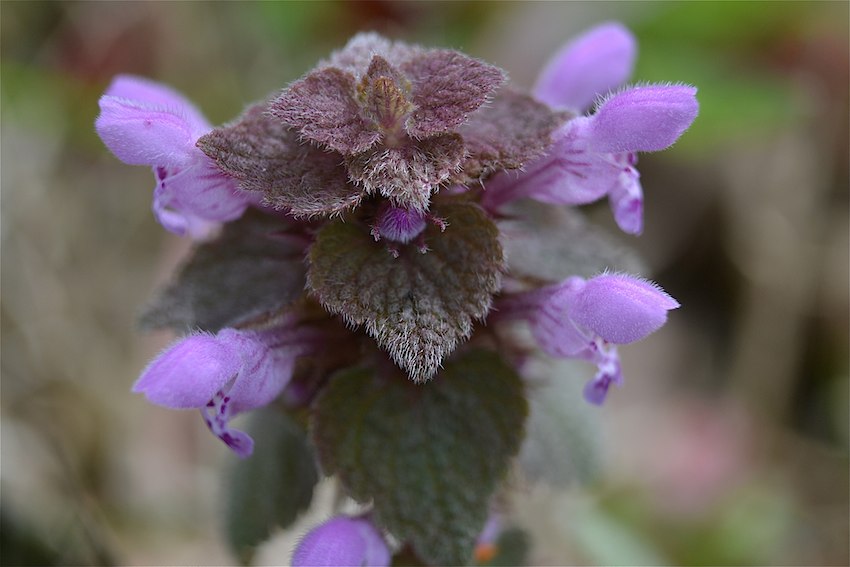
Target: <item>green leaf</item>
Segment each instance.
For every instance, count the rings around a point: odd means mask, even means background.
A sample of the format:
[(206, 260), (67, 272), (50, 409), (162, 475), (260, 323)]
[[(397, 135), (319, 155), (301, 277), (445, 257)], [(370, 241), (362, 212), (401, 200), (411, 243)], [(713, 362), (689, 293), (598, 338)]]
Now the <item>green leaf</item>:
[(577, 482), (585, 484), (599, 478), (601, 464), (599, 427), (600, 413), (583, 399), (582, 390), (588, 377), (588, 369), (580, 361), (533, 357), (524, 367), (523, 376), (528, 384), (530, 412), (527, 428), (527, 434), (520, 452), (519, 462), (526, 477), (533, 482), (542, 481), (557, 487), (565, 487)]
[(512, 528), (502, 532), (499, 536), (495, 544), (496, 552), (495, 556), (486, 561), (476, 561), (475, 565), (491, 567), (513, 567), (527, 564), (528, 557), (531, 545), (530, 538), (526, 532), (518, 528)]
[(249, 563), (256, 546), (268, 539), (275, 528), (286, 528), (294, 522), (299, 513), (308, 507), (312, 499), (314, 487), (318, 480), (314, 454), (308, 445), (304, 430), (285, 413), (272, 407), (253, 412), (248, 431), (255, 441), (255, 450), (250, 458), (236, 462), (229, 480), (228, 503), (226, 518), (226, 531), (230, 546), (244, 564)]
[(144, 310), (140, 318), (140, 326), (148, 329), (170, 327), (180, 331), (199, 328), (213, 333), (224, 327), (238, 325), (283, 309), (302, 294), (304, 287), (304, 245), (297, 238), (284, 233), (290, 226), (282, 219), (249, 210), (242, 218), (226, 225), (221, 235), (212, 242), (200, 244), (172, 282), (160, 292)]
[(329, 311), (341, 314), (352, 324), (364, 324), (367, 331), (414, 380), (420, 382), (433, 376), (444, 358), (472, 333), (473, 320), (483, 318), (489, 310), (492, 294), (499, 290), (503, 256), (496, 226), (478, 206), (466, 202), (442, 206), (437, 212), (446, 218), (449, 225), (443, 234), (433, 225), (425, 232), (429, 251), (423, 255), (413, 244), (401, 248), (399, 258), (394, 257), (382, 242), (374, 242), (367, 229), (354, 223), (338, 222), (328, 224), (319, 233), (309, 253), (308, 287)]
[(429, 563), (444, 566), (470, 563), (475, 542), (488, 517), (490, 499), (520, 446), (528, 409), (522, 379), (493, 352), (471, 351), (449, 361), (433, 382), (418, 386), (393, 373), (388, 376), (361, 369), (344, 371), (335, 376), (315, 404), (310, 427), (324, 472), (337, 475), (352, 497), (362, 502), (373, 501), (377, 520), (402, 542), (411, 544), (416, 555)]
[(507, 218), (499, 222), (508, 260), (508, 272), (512, 277), (546, 283), (559, 282), (571, 276), (591, 277), (607, 270), (623, 271), (637, 275), (646, 271), (644, 264), (634, 251), (603, 230), (588, 224), (580, 214), (568, 208), (529, 200), (524, 200), (513, 204), (506, 209)]

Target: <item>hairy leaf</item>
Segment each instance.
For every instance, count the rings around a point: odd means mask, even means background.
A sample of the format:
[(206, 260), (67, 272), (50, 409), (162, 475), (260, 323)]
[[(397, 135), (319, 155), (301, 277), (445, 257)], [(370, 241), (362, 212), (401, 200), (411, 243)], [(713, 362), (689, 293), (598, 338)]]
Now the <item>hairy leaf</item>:
[(304, 429), (293, 421), (288, 415), (277, 409), (269, 407), (252, 413), (249, 431), (256, 443), (252, 458), (236, 461), (230, 476), (227, 497), (226, 530), (230, 546), (244, 564), (248, 564), (256, 546), (268, 539), (275, 528), (286, 528), (294, 522), (300, 512), (308, 507), (312, 499), (314, 487), (318, 480), (314, 453), (308, 445)]
[(409, 99), (409, 82), (393, 67), (383, 57), (374, 56), (367, 73), (363, 78), (358, 88), (358, 95), (364, 108), (365, 115), (369, 117), (380, 131), (393, 136), (402, 126), (402, 121), (413, 109), (412, 103)]
[(492, 102), (470, 115), (469, 120), (458, 131), (463, 136), (468, 154), (463, 166), (464, 179), (470, 181), (482, 178), (494, 171), (501, 169), (518, 169), (544, 153), (551, 143), (551, 136), (555, 129), (565, 122), (570, 115), (564, 112), (556, 112), (529, 96), (510, 89), (503, 89)]
[(621, 271), (636, 274), (645, 273), (645, 266), (636, 253), (603, 230), (588, 224), (580, 214), (568, 207), (545, 204), (529, 200), (524, 200), (512, 204), (506, 208), (507, 218), (499, 222), (508, 259), (509, 273), (512, 277), (528, 279), (550, 283), (559, 282), (570, 276), (592, 277), (606, 270)]
[(198, 245), (172, 282), (164, 288), (145, 309), (140, 318), (140, 326), (148, 329), (170, 327), (180, 331), (196, 329), (215, 332), (224, 327), (234, 326), (281, 310), (302, 294), (305, 281), (304, 244), (293, 237), (281, 234), (290, 226), (285, 220), (250, 209), (242, 218), (226, 225), (220, 236), (214, 241)]
[(238, 180), (244, 190), (263, 192), (265, 203), (278, 209), (283, 209), (296, 216), (330, 215), (358, 205), (363, 195), (363, 190), (349, 183), (342, 156), (336, 153), (324, 151), (310, 144), (301, 143), (296, 133), (278, 119), (269, 115), (265, 103), (251, 106), (234, 124), (216, 129), (199, 139), (197, 144), (224, 172)]
[(417, 555), (432, 565), (454, 565), (470, 563), (475, 541), (487, 519), (490, 500), (520, 444), (527, 411), (522, 379), (493, 352), (471, 351), (452, 360), (432, 383), (418, 387), (396, 375), (378, 376), (370, 370), (347, 370), (337, 375), (315, 403), (310, 427), (324, 473), (337, 475), (352, 497), (361, 501), (373, 501), (377, 520), (402, 542), (411, 544)]
[(320, 63), (319, 67), (335, 67), (358, 78), (365, 74), (375, 55), (379, 56), (387, 60), (392, 66), (399, 66), (424, 51), (421, 47), (400, 42), (393, 42), (373, 32), (362, 32), (354, 36), (343, 49), (334, 52), (328, 60)]
[(450, 224), (443, 234), (433, 226), (425, 231), (429, 251), (422, 255), (413, 244), (402, 247), (398, 259), (392, 256), (383, 242), (374, 242), (366, 228), (353, 223), (337, 222), (326, 225), (319, 233), (309, 253), (308, 287), (329, 311), (342, 314), (349, 323), (365, 325), (366, 330), (415, 381), (425, 381), (436, 372), (444, 357), (471, 334), (474, 320), (483, 318), (489, 310), (492, 294), (499, 289), (503, 255), (496, 228), (484, 212), (475, 205), (466, 203), (442, 206), (438, 211)]
[(344, 154), (351, 154), (365, 151), (380, 140), (381, 134), (370, 127), (360, 114), (360, 108), (356, 99), (356, 80), (353, 75), (339, 69), (330, 67), (311, 72), (303, 78), (291, 84), (270, 106), (270, 113), (295, 129), (305, 138)]
[(463, 140), (457, 134), (446, 134), (418, 141), (408, 139), (406, 145), (392, 148), (381, 145), (347, 160), (351, 180), (363, 186), (368, 193), (379, 192), (399, 206), (420, 211), (428, 210), (431, 194), (437, 190), (438, 186), (458, 170), (465, 154)]
[(479, 108), (506, 79), (504, 71), (494, 66), (452, 50), (428, 50), (402, 66), (402, 70), (411, 82), (413, 101), (416, 107), (408, 122), (407, 133), (416, 138), (424, 138), (438, 134), (453, 131), (466, 120), (467, 116)]

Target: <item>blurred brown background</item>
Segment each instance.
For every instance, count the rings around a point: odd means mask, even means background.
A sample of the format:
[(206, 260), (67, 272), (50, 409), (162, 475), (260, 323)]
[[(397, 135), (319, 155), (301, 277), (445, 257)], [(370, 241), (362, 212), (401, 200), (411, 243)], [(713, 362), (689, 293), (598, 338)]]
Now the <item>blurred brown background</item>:
[[(375, 29), (400, 39), (459, 48), (506, 68), (516, 84), (529, 87), (550, 53), (567, 39), (594, 23), (616, 18), (634, 30), (641, 45), (635, 81), (684, 81), (700, 87), (701, 116), (674, 149), (640, 159), (647, 214), (645, 235), (626, 241), (642, 252), (658, 281), (684, 304), (664, 329), (640, 345), (623, 349), (627, 382), (602, 409), (591, 412), (600, 462), (592, 481), (520, 487), (517, 519), (532, 533), (534, 564), (723, 564), (848, 565), (848, 536), (848, 6), (847, 2), (553, 3), (471, 2), (287, 2), (283, 3), (78, 3), (2, 2), (2, 35), (2, 440), (2, 564), (233, 564), (218, 533), (221, 523), (221, 477), (232, 457), (205, 429), (198, 415), (155, 408), (128, 390), (148, 359), (171, 338), (167, 335), (144, 336), (133, 328), (136, 311), (187, 250), (187, 243), (162, 231), (149, 212), (153, 180), (148, 169), (125, 166), (107, 152), (93, 132), (98, 98), (115, 73), (136, 73), (167, 83), (187, 94), (215, 124), (234, 118), (247, 103), (280, 89), (358, 30)], [(258, 553), (256, 562), (287, 563), (288, 542)], [(605, 204), (586, 209), (598, 223), (614, 227)], [(593, 370), (581, 366), (577, 385)]]

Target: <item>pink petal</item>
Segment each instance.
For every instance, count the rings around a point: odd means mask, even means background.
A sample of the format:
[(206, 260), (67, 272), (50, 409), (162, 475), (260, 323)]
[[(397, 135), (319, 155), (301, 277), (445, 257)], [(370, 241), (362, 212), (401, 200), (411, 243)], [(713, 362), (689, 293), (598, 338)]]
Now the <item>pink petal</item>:
[(668, 310), (678, 308), (680, 304), (654, 283), (634, 277), (620, 274), (603, 274), (587, 281), (585, 285), (576, 295), (570, 309), (570, 317), (573, 321), (597, 334), (605, 340), (615, 344), (625, 344), (640, 340), (658, 329), (666, 322)]
[(699, 107), (696, 97), (697, 88), (684, 85), (651, 85), (632, 88), (616, 94), (605, 100), (584, 127), (581, 136), (588, 141), (590, 151), (603, 153), (642, 152), (659, 151), (671, 146), (693, 122), (697, 115)]
[(180, 210), (207, 220), (226, 222), (240, 217), (250, 202), (250, 196), (240, 191), (234, 181), (219, 170), (212, 161), (198, 150), (195, 157), (195, 163), (183, 170), (160, 180), (159, 188), (173, 195), (172, 202), (178, 205)]
[(142, 165), (178, 167), (186, 163), (194, 147), (194, 140), (191, 126), (183, 117), (170, 111), (148, 106), (126, 99), (105, 95), (100, 100), (101, 112), (95, 123), (96, 130), (106, 146), (122, 161), (131, 165)]
[(609, 193), (609, 203), (618, 226), (626, 233), (636, 235), (642, 234), (643, 228), (643, 191), (639, 179), (639, 173), (635, 168), (629, 167), (620, 173), (619, 183)]
[(300, 541), (293, 554), (291, 564), (295, 567), (320, 566), (353, 566), (382, 567), (390, 565), (391, 557), (390, 552), (382, 536), (375, 526), (365, 518), (351, 518), (343, 516), (337, 516), (314, 528)]
[(553, 294), (550, 299), (541, 304), (530, 320), (530, 326), (533, 335), (543, 351), (554, 357), (582, 357), (593, 339), (576, 326), (569, 315), (569, 307), (578, 291), (583, 286), (583, 279), (576, 277), (568, 279), (559, 286), (559, 293)]
[(636, 52), (636, 41), (632, 34), (621, 24), (614, 22), (608, 22), (593, 28), (563, 46), (548, 62), (541, 73), (533, 92), (536, 98), (554, 107), (564, 107), (580, 111), (587, 109), (598, 96), (606, 93), (624, 83), (631, 75)]
[(239, 352), (217, 338), (206, 334), (194, 334), (186, 337), (172, 344), (148, 365), (132, 388), (133, 392), (144, 393), (149, 400), (156, 404), (177, 409), (204, 407), (222, 387), (240, 371), (242, 361)]
[(485, 185), (484, 206), (494, 211), (502, 205), (524, 197), (551, 204), (581, 205), (593, 202), (603, 197), (619, 183), (622, 167), (614, 162), (612, 156), (588, 151), (586, 142), (581, 136), (589, 119), (581, 116), (567, 124), (545, 156), (536, 160), (520, 173), (508, 172), (495, 176)]
[(211, 126), (194, 104), (177, 91), (163, 84), (140, 77), (129, 75), (120, 75), (115, 77), (104, 95), (125, 99), (147, 107), (166, 111), (184, 119), (189, 125), (195, 139), (210, 130)]

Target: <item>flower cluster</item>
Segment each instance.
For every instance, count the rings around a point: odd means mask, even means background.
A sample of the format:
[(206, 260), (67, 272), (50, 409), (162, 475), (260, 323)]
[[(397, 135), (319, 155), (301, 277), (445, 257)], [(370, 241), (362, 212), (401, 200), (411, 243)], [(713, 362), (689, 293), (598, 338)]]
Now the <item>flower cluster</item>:
[[(616, 346), (635, 342), (658, 330), (678, 303), (655, 283), (623, 272), (612, 249), (567, 208), (608, 198), (617, 225), (629, 235), (642, 233), (644, 197), (636, 167), (637, 153), (664, 150), (677, 140), (697, 116), (696, 88), (682, 84), (622, 86), (631, 73), (636, 48), (633, 36), (621, 24), (606, 23), (565, 45), (545, 67), (530, 94), (508, 86), (502, 69), (453, 50), (422, 48), (365, 32), (276, 95), (252, 105), (231, 123), (214, 129), (191, 103), (169, 88), (137, 77), (118, 76), (102, 97), (95, 128), (106, 145), (123, 162), (154, 168), (153, 214), (167, 230), (196, 239), (194, 253), (146, 309), (141, 322), (148, 327), (168, 327), (187, 333), (150, 363), (133, 388), (161, 407), (199, 409), (208, 428), (241, 458), (259, 449), (249, 434), (229, 427), (233, 416), (279, 401), (282, 413), (309, 409), (311, 441), (324, 473), (336, 473), (348, 494), (374, 506), (364, 517), (335, 517), (305, 536), (294, 555), (294, 565), (390, 564), (390, 540), (428, 564), (469, 560), (495, 490), (519, 446), (527, 407), (519, 362), (531, 354), (509, 331), (525, 324), (545, 355), (586, 360), (598, 368), (585, 389), (586, 400), (598, 405), (623, 377)], [(429, 475), (445, 466), (451, 486), (424, 475), (418, 455), (425, 442), (432, 457)], [(411, 512), (409, 502), (436, 499), (432, 511)], [(463, 510), (446, 501), (456, 485)], [(487, 554), (497, 548), (487, 535)], [(359, 424), (342, 423), (350, 413)]]

